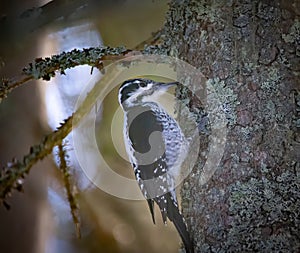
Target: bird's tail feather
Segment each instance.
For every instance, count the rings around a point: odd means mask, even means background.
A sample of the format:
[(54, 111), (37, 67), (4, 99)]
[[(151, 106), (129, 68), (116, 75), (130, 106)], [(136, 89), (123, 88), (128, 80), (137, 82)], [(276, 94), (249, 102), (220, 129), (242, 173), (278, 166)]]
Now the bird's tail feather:
[(148, 204), (151, 214), (153, 223), (155, 224), (154, 208), (154, 201), (151, 199), (147, 199)]
[(186, 253), (194, 253), (194, 249), (193, 244), (188, 233), (186, 224), (183, 217), (179, 211), (178, 206), (177, 207), (171, 197), (170, 193), (168, 194), (166, 194), (167, 200), (167, 215), (169, 219), (169, 220), (173, 222), (182, 240), (186, 250)]

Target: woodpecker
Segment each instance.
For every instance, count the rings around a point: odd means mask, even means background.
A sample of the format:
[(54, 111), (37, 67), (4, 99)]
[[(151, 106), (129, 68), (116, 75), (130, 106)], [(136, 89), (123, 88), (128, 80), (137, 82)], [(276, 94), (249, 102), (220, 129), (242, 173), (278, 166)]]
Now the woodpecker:
[(180, 127), (174, 118), (170, 116), (160, 103), (156, 102), (157, 97), (168, 90), (172, 86), (178, 85), (178, 82), (167, 83), (156, 82), (152, 80), (139, 78), (125, 81), (120, 87), (118, 97), (120, 105), (124, 112), (124, 139), (126, 150), (133, 168), (136, 179), (142, 193), (146, 199), (150, 210), (153, 222), (155, 225), (154, 208), (154, 202), (158, 205), (161, 213), (163, 222), (166, 224), (168, 218), (175, 226), (178, 232), (181, 237), (187, 253), (194, 253), (193, 245), (189, 235), (185, 221), (179, 210), (175, 189), (175, 179), (179, 175), (181, 164), (187, 152), (188, 143)]

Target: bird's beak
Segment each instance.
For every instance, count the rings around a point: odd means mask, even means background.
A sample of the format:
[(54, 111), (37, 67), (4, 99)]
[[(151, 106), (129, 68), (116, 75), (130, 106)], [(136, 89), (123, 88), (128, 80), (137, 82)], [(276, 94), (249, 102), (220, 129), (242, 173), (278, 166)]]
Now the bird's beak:
[(165, 83), (169, 86), (175, 86), (179, 85), (179, 82), (173, 82), (169, 83)]
[(179, 82), (171, 82), (169, 83), (157, 83), (156, 88), (159, 89), (167, 89), (172, 86), (175, 86), (179, 84)]

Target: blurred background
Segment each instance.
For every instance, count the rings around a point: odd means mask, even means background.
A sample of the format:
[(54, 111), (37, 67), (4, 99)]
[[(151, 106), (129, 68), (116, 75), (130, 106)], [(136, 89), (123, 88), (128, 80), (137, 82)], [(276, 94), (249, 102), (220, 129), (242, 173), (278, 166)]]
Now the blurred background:
[[(45, 252), (49, 253), (64, 252), (86, 253), (93, 252), (177, 252), (180, 240), (171, 223), (166, 226), (162, 224), (159, 212), (156, 208), (157, 225), (153, 225), (146, 201), (125, 200), (109, 195), (97, 188), (88, 180), (78, 164), (72, 145), (72, 139), (69, 135), (67, 147), (73, 179), (77, 186), (82, 230), (82, 239), (77, 238), (60, 172), (57, 168), (55, 154), (34, 166), (25, 182), (24, 193), (15, 192), (9, 200), (11, 207), (9, 211), (0, 206), (0, 251), (9, 253), (20, 252), (26, 253)], [(44, 57), (77, 48), (100, 46), (118, 46), (123, 45), (129, 48), (133, 48), (151, 37), (152, 33), (162, 28), (168, 7), (167, 1), (143, 0), (119, 0), (107, 1), (85, 0), (23, 1), (12, 0), (0, 2), (0, 29), (1, 33), (0, 48), (0, 78), (9, 78), (19, 76), (23, 67), (38, 57)], [(0, 163), (1, 167), (14, 158), (21, 159), (23, 155), (27, 154), (31, 145), (39, 143), (43, 136), (54, 129), (73, 112), (79, 94), (98, 72), (95, 68), (91, 76), (91, 66), (80, 66), (65, 72), (64, 76), (58, 75), (49, 82), (43, 81), (32, 81), (14, 90), (0, 105)], [(133, 172), (127, 161), (117, 154), (110, 136), (112, 118), (118, 108), (117, 97), (117, 90), (113, 90), (106, 98), (97, 115), (96, 133), (99, 147), (105, 155), (105, 160), (119, 173), (128, 177), (133, 177)], [(120, 128), (124, 127), (120, 119)]]

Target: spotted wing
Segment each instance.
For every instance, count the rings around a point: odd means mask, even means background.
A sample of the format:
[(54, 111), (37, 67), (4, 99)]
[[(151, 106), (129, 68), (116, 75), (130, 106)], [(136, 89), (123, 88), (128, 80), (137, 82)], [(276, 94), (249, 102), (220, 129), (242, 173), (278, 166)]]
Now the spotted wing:
[[(177, 124), (173, 119), (167, 118), (170, 115), (164, 115), (164, 119), (159, 116), (157, 112), (145, 107), (140, 108), (138, 107), (128, 112), (127, 125), (128, 137), (131, 147), (132, 162), (136, 178), (140, 188), (144, 196), (147, 200), (154, 224), (155, 222), (153, 206), (154, 202), (159, 206), (164, 224), (166, 223), (167, 217), (173, 222), (183, 241), (187, 252), (192, 252), (192, 244), (183, 218), (179, 211), (176, 197), (175, 190), (171, 188), (174, 185), (172, 176), (168, 172), (169, 167), (168, 163), (174, 162), (167, 158), (165, 133), (163, 136), (163, 132), (167, 127), (171, 127), (175, 134), (182, 136)], [(154, 132), (158, 132), (161, 134), (155, 135), (157, 138), (152, 138)], [(173, 146), (172, 147), (168, 147), (171, 151), (177, 147)], [(172, 138), (171, 134), (168, 138)], [(179, 142), (181, 140), (177, 137)]]
[(141, 189), (146, 199), (153, 198), (168, 191), (167, 182), (167, 178), (168, 174), (166, 174), (167, 170), (165, 146), (165, 142), (163, 136), (163, 126), (159, 120), (155, 112), (146, 107), (137, 107), (132, 109), (128, 115), (127, 123), (128, 129), (128, 137), (131, 144), (135, 175)]

